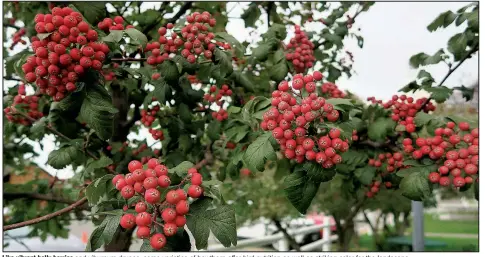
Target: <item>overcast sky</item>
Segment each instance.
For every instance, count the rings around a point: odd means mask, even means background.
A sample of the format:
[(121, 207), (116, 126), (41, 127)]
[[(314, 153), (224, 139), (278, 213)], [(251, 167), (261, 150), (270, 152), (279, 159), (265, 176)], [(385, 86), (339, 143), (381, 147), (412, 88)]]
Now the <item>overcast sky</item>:
[[(426, 26), (441, 13), (447, 10), (455, 11), (466, 4), (466, 2), (377, 2), (370, 10), (358, 16), (354, 27), (361, 27), (360, 33), (364, 39), (364, 46), (361, 50), (353, 39), (344, 41), (346, 49), (351, 51), (354, 55), (354, 69), (356, 73), (349, 79), (343, 77), (337, 82), (338, 86), (347, 89), (362, 98), (375, 95), (378, 99), (388, 99), (402, 87), (415, 78), (418, 71), (409, 67), (409, 57), (417, 53), (422, 52), (433, 54), (440, 48), (446, 48), (447, 40), (456, 33), (463, 31), (463, 27), (457, 28), (453, 25), (444, 30), (439, 30), (433, 33), (427, 31)], [(446, 85), (451, 86), (470, 85), (478, 79), (478, 57), (476, 56), (467, 61), (447, 80)], [(241, 41), (249, 37), (258, 40), (249, 34), (249, 30), (245, 29), (243, 19), (230, 19), (227, 27), (227, 31)], [(37, 146), (36, 148), (40, 155), (35, 161), (49, 172), (55, 174), (56, 170), (45, 165), (49, 152), (55, 149), (52, 136), (44, 138), (44, 152)], [(249, 3), (245, 2), (230, 2), (227, 9), (232, 10), (228, 17), (238, 17)], [(436, 80), (440, 81), (447, 71), (447, 66), (443, 64), (427, 69)], [(56, 172), (60, 178), (70, 177), (73, 173), (71, 167)], [(148, 144), (154, 141), (146, 131), (139, 135), (130, 135), (130, 138), (148, 138)], [(161, 5), (158, 3), (145, 3), (143, 7), (150, 8)], [(258, 27), (260, 34), (267, 29), (266, 25)]]

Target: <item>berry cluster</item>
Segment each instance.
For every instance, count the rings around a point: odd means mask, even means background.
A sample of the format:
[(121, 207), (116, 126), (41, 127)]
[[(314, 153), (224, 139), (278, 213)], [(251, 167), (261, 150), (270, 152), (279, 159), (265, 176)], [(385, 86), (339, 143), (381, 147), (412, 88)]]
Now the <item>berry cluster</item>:
[[(380, 181), (374, 181), (369, 187), (369, 191), (366, 192), (366, 196), (369, 198), (371, 198), (377, 194), (380, 190), (381, 185), (382, 185)], [(386, 181), (385, 183), (384, 181), (384, 186), (389, 189), (390, 188), (392, 187), (392, 183), (388, 181)]]
[(221, 86), (221, 89), (218, 89), (216, 85), (214, 85), (210, 86), (209, 91), (209, 92), (204, 95), (203, 99), (208, 102), (208, 105), (202, 107), (205, 109), (209, 108), (212, 103), (216, 103), (220, 108), (217, 112), (212, 112), (212, 117), (217, 120), (220, 121), (226, 120), (228, 118), (228, 114), (226, 110), (222, 109), (224, 102), (225, 101), (221, 100), (223, 96), (232, 96), (233, 93), (229, 86), (225, 84)]
[(410, 133), (414, 132), (416, 128), (414, 122), (414, 118), (417, 113), (421, 110), (427, 113), (431, 111), (434, 111), (436, 107), (433, 103), (429, 102), (424, 106), (422, 105), (427, 102), (427, 98), (421, 98), (415, 101), (413, 97), (408, 97), (405, 95), (398, 96), (394, 95), (390, 101), (383, 104), (381, 100), (377, 101), (373, 96), (366, 99), (374, 104), (381, 104), (384, 108), (392, 110), (391, 118), (400, 124), (405, 126), (407, 132)]
[(25, 28), (21, 28), (21, 29), (14, 33), (12, 38), (13, 42), (11, 46), (10, 45), (10, 50), (11, 50), (19, 43), (26, 45), (26, 41), (21, 38), (26, 34), (26, 32)]
[(313, 51), (314, 45), (308, 38), (305, 32), (300, 29), (301, 26), (295, 25), (295, 36), (291, 39), (289, 44), (286, 47), (286, 59), (292, 62), (296, 72), (300, 73), (304, 72), (305, 68), (311, 68), (316, 60), (315, 56), (313, 55)]
[(228, 119), (228, 112), (225, 110), (221, 108), (222, 109), (219, 109), (216, 113), (215, 111), (211, 114), (213, 118), (217, 120), (222, 122), (223, 121)]
[[(107, 33), (112, 30), (123, 30), (125, 29), (124, 24), (123, 26), (124, 21), (123, 17), (119, 16), (117, 16), (113, 19), (109, 18), (106, 18), (102, 21), (98, 23), (98, 28), (106, 33)], [(127, 28), (126, 29), (130, 28), (134, 28), (134, 26), (133, 25), (129, 25), (125, 27)]]
[[(168, 59), (170, 53), (179, 53), (186, 58), (189, 63), (195, 63), (198, 57), (203, 56), (207, 59), (211, 59), (214, 51), (218, 45), (221, 46), (221, 43), (217, 44), (212, 42), (215, 38), (215, 34), (209, 31), (208, 33), (209, 27), (213, 27), (217, 24), (215, 18), (212, 18), (210, 13), (205, 11), (204, 13), (195, 12), (187, 16), (187, 23), (181, 30), (179, 34), (173, 30), (174, 25), (170, 23), (165, 27), (160, 27), (158, 30), (159, 37), (158, 42), (154, 42), (147, 44), (145, 51), (151, 55), (147, 59), (147, 63), (151, 65), (157, 65)], [(222, 43), (222, 47), (225, 49), (229, 49), (230, 45), (226, 43)]]
[(380, 168), (385, 161), (387, 164), (386, 171), (390, 173), (391, 173), (398, 170), (396, 169), (403, 167), (403, 154), (399, 152), (394, 152), (396, 153), (390, 153), (380, 154), (374, 159), (369, 159), (368, 164), (377, 168)]
[(356, 130), (353, 130), (352, 133), (352, 141), (358, 141), (359, 139), (359, 137)]
[[(131, 161), (128, 165), (129, 174), (124, 175), (117, 175), (113, 178), (112, 182), (121, 193), (122, 198), (129, 199), (139, 194), (144, 197), (133, 206), (138, 215), (128, 213), (123, 215), (120, 221), (120, 225), (125, 229), (132, 229), (136, 226), (138, 227), (136, 233), (137, 237), (143, 239), (150, 238), (150, 243), (153, 248), (158, 250), (164, 247), (166, 243), (166, 237), (176, 235), (178, 228), (183, 227), (186, 223), (186, 219), (185, 215), (189, 212), (189, 204), (188, 197), (197, 198), (201, 196), (203, 192), (202, 185), (202, 177), (195, 168), (189, 168), (187, 177), (183, 179), (181, 183), (175, 186), (177, 189), (168, 190), (163, 197), (161, 191), (163, 191), (171, 186), (171, 181), (168, 175), (168, 168), (153, 157), (147, 164), (147, 168), (144, 168), (141, 162), (137, 161)], [(187, 192), (182, 188), (185, 183), (191, 184), (188, 188)], [(157, 229), (161, 229), (163, 233), (157, 232)], [(124, 210), (128, 210), (127, 205)], [(165, 199), (162, 203), (161, 199)]]
[(71, 8), (67, 7), (61, 8), (55, 7), (51, 10), (51, 14), (37, 14), (35, 17), (35, 30), (39, 33), (50, 33), (47, 37), (41, 40), (35, 36), (31, 38), (33, 48), (35, 55), (27, 58), (26, 63), (22, 65), (22, 69), (25, 74), (26, 81), (37, 85), (41, 94), (46, 94), (54, 98), (55, 102), (65, 98), (65, 93), (76, 90), (76, 82), (79, 76), (83, 74), (87, 69), (101, 70), (104, 59), (109, 50), (108, 46), (103, 43), (97, 43), (98, 35), (96, 31), (90, 28), (89, 24), (83, 21), (82, 15), (78, 12), (74, 12)]
[[(340, 138), (340, 130), (333, 128), (329, 130), (327, 135), (322, 136), (318, 138), (307, 133), (311, 122), (324, 122), (325, 119), (331, 122), (338, 120), (339, 116), (339, 112), (333, 109), (333, 105), (325, 102), (324, 97), (318, 97), (314, 92), (316, 89), (315, 81), (320, 81), (323, 77), (320, 72), (314, 72), (313, 75), (304, 75), (298, 74), (294, 76), (291, 85), (286, 81), (282, 81), (278, 86), (278, 90), (272, 92), (271, 104), (275, 106), (263, 114), (263, 120), (260, 125), (263, 130), (271, 130), (273, 136), (280, 145), (281, 150), (286, 158), (295, 160), (300, 163), (306, 159), (310, 161), (315, 161), (320, 164), (325, 168), (330, 168), (342, 161), (341, 157), (337, 152), (346, 152), (349, 147), (348, 143)], [(309, 93), (309, 97), (302, 97), (302, 92)], [(300, 105), (295, 96), (301, 98)], [(297, 94), (294, 90), (301, 91)]]
[(465, 133), (471, 129), (467, 122), (460, 122), (456, 130), (454, 122), (448, 122), (445, 128), (437, 128), (435, 131), (435, 136), (427, 138), (419, 137), (414, 141), (410, 138), (406, 138), (402, 141), (406, 152), (411, 153), (414, 159), (419, 160), (427, 156), (438, 163), (442, 164), (439, 168), (437, 172), (433, 172), (429, 174), (429, 180), (433, 183), (438, 183), (442, 186), (447, 188), (452, 182), (455, 187), (462, 187), (466, 184), (470, 184), (474, 181), (473, 176), (478, 174), (479, 147), (478, 128), (471, 130), (470, 133)]
[(164, 138), (164, 135), (162, 130), (158, 130), (150, 128), (149, 131), (149, 132), (155, 140), (162, 140), (163, 142)]
[(38, 103), (39, 97), (34, 95), (26, 96), (26, 90), (24, 84), (20, 84), (18, 87), (18, 94), (13, 98), (13, 102), (12, 106), (6, 107), (4, 110), (6, 117), (10, 122), (17, 123), (24, 125), (30, 125), (32, 121), (30, 121), (24, 117), (19, 116), (15, 115), (16, 108), (22, 108), (26, 110), (28, 116), (34, 119), (38, 119), (43, 117), (43, 113), (38, 110)]
[(140, 111), (141, 117), (141, 121), (145, 126), (150, 127), (155, 120), (156, 118), (157, 113), (160, 109), (160, 106), (157, 105), (152, 108), (147, 108), (146, 110), (144, 109)]
[(322, 84), (321, 91), (322, 92), (324, 97), (335, 98), (342, 98), (346, 97), (346, 96), (345, 92), (341, 91), (335, 84), (330, 82), (327, 82)]

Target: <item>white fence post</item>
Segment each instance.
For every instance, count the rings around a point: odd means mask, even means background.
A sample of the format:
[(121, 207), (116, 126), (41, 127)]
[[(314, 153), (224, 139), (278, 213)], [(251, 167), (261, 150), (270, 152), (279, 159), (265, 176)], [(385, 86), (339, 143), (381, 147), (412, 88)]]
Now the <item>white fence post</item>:
[(326, 252), (331, 250), (330, 247), (332, 243), (330, 239), (331, 231), (330, 217), (326, 216), (325, 215), (323, 222), (324, 225), (322, 238), (326, 241), (325, 242), (322, 246), (322, 251)]
[(287, 237), (283, 237), (282, 239), (278, 241), (278, 251), (289, 251), (289, 243), (287, 239), (285, 238)]

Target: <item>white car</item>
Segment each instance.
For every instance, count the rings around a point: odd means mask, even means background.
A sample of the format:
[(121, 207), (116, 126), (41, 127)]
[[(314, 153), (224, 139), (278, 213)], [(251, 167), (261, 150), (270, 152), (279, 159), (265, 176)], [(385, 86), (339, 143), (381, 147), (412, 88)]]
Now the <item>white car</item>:
[(25, 251), (44, 252), (55, 252), (78, 251), (84, 251), (86, 246), (81, 239), (71, 234), (69, 234), (68, 238), (55, 238), (52, 236), (48, 236), (44, 242), (38, 237), (30, 237), (26, 236), (30, 233), (30, 227), (21, 227), (21, 228), (10, 230), (4, 232), (3, 251), (6, 252), (21, 252)]

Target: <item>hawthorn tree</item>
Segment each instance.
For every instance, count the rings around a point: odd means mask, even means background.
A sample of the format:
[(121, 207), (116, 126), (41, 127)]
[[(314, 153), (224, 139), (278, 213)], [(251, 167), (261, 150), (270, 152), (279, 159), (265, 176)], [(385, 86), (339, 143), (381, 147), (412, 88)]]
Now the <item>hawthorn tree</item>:
[[(47, 183), (37, 179), (24, 186), (7, 188), (13, 199), (15, 220), (4, 227), (4, 231), (29, 225), (33, 228), (32, 235), (65, 236), (70, 212), (90, 211), (89, 217), (97, 227), (90, 236), (86, 251), (93, 251), (103, 246), (108, 251), (127, 251), (133, 234), (144, 241), (140, 250), (187, 251), (192, 248), (188, 232), (193, 235), (196, 249), (207, 249), (210, 231), (226, 247), (237, 244), (235, 205), (226, 203), (220, 188), (239, 179), (241, 167), (253, 173), (264, 171), (268, 163), (285, 172), (283, 180), (274, 181), (283, 187), (284, 195), (298, 212), (305, 213), (319, 191), (343, 192), (353, 203), (344, 210), (330, 210), (338, 221), (339, 250), (348, 250), (348, 233), (353, 234), (353, 217), (379, 190), (398, 189), (404, 197), (419, 201), (431, 194), (434, 184), (478, 191), (478, 130), (459, 118), (432, 115), (435, 105), (447, 99), (453, 90), (468, 92), (466, 88), (444, 87), (447, 77), (478, 50), (478, 5), (472, 4), (457, 11), (443, 13), (427, 28), (431, 31), (457, 23), (468, 22), (466, 30), (449, 39), (447, 52), (441, 50), (432, 55), (421, 53), (411, 58), (411, 65), (417, 67), (444, 62), (451, 68), (439, 84), (423, 69), (416, 80), (408, 84), (402, 91), (426, 90), (432, 94), (429, 98), (417, 99), (397, 95), (387, 102), (368, 98), (370, 104), (355, 100), (350, 93), (341, 91), (334, 83), (341, 75), (351, 76), (353, 55), (343, 49), (343, 38), (354, 37), (361, 48), (364, 40), (353, 25), (358, 15), (368, 10), (373, 3), (289, 3), (261, 2), (249, 4), (240, 17), (229, 17), (228, 3), (186, 2), (164, 2), (156, 9), (144, 10), (142, 2), (87, 3), (75, 2), (35, 3), (7, 2), (3, 7), (10, 16), (5, 25), (16, 30), (11, 48), (16, 50), (22, 43), (28, 47), (6, 59), (4, 79), (18, 81), (18, 85), (4, 90), (4, 151), (9, 165), (22, 170), (34, 152), (31, 142), (42, 145), (42, 139), (50, 133), (56, 140), (56, 150), (49, 153), (47, 164), (56, 170), (70, 166), (75, 172), (74, 178)], [(228, 19), (243, 18), (246, 27), (253, 28), (266, 24), (268, 28), (257, 42), (240, 42), (225, 30)], [(26, 212), (19, 206), (38, 200), (47, 200), (49, 205)], [(129, 135), (147, 132), (157, 144), (148, 146), (146, 138), (130, 141)], [(310, 29), (318, 23), (325, 28)]]

